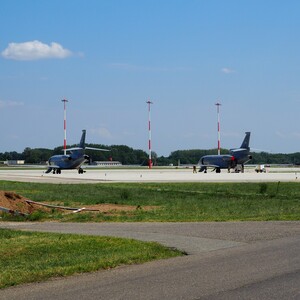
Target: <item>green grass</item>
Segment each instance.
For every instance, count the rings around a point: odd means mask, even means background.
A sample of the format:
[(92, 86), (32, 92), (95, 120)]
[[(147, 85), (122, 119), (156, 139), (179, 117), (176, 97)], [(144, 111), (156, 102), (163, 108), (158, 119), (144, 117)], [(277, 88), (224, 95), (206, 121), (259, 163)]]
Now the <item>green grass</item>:
[(51, 277), (64, 276), (80, 273), (112, 268), (121, 265), (136, 264), (158, 259), (162, 259), (182, 255), (179, 251), (171, 250), (156, 243), (109, 237), (104, 237), (39, 233), (15, 231), (0, 229), (0, 288), (17, 285), (23, 283), (45, 280)]
[[(0, 181), (0, 190), (8, 190), (13, 191), (32, 200), (50, 203), (59, 203), (66, 206), (82, 207), (86, 205), (109, 203), (133, 205), (137, 207), (149, 206), (157, 206), (152, 210), (148, 211), (141, 209), (118, 214), (86, 213), (64, 215), (56, 212), (48, 214), (37, 213), (29, 218), (34, 220), (49, 219), (55, 219), (63, 221), (157, 221), (163, 222), (168, 221), (228, 221), (251, 220), (300, 220), (300, 183), (294, 183), (205, 183), (116, 183), (94, 184), (49, 184)], [(3, 216), (3, 219), (13, 219), (9, 216)]]

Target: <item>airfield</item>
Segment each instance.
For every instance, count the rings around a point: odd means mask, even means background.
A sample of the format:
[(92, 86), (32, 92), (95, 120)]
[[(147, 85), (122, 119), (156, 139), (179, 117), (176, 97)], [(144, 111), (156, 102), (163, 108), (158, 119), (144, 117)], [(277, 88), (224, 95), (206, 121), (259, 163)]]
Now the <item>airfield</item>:
[(0, 169), (0, 180), (4, 180), (24, 182), (65, 183), (73, 184), (80, 183), (94, 183), (117, 182), (205, 182), (291, 182), (300, 182), (300, 168), (294, 167), (280, 167), (268, 168), (266, 173), (256, 173), (253, 167), (246, 168), (244, 173), (229, 173), (225, 170), (218, 174), (210, 171), (206, 173), (193, 173), (191, 168), (155, 168), (150, 169), (144, 168), (122, 168), (120, 169), (86, 168), (84, 174), (78, 174), (77, 170), (63, 170), (61, 174), (45, 173), (46, 168), (24, 168), (14, 169)]
[[(103, 222), (93, 223), (69, 223), (53, 222), (0, 222), (0, 228), (34, 231), (107, 236), (113, 236), (158, 242), (166, 246), (184, 251), (186, 256), (130, 266), (122, 266), (114, 269), (78, 275), (8, 288), (0, 290), (0, 298), (5, 300), (40, 299), (131, 299), (294, 299), (299, 298), (300, 267), (299, 253), (300, 241), (300, 221), (238, 222), (140, 222), (110, 223)], [(253, 167), (246, 168), (245, 173), (228, 173), (224, 171), (218, 175), (214, 172), (202, 173), (193, 173), (192, 168), (131, 168), (115, 169), (87, 168), (85, 174), (78, 174), (76, 170), (65, 170), (60, 174), (45, 174), (46, 168), (0, 168), (0, 180), (30, 182), (71, 184), (82, 183), (97, 183), (104, 184), (118, 182), (274, 182), (300, 182), (299, 168), (269, 168), (266, 173), (256, 173)]]

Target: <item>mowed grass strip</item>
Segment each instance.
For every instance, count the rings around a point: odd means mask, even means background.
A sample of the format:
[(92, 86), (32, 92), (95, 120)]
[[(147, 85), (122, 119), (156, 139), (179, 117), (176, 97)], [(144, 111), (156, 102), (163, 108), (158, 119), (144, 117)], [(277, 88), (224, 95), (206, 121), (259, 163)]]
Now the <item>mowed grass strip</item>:
[[(244, 183), (119, 183), (91, 184), (49, 184), (0, 181), (0, 189), (13, 191), (32, 200), (77, 207), (104, 203), (132, 205), (140, 208), (129, 212), (107, 213), (97, 213), (63, 214), (56, 211), (50, 214), (36, 214), (30, 217), (31, 220), (54, 219), (64, 221), (76, 221), (80, 222), (95, 221), (122, 221), (158, 221), (162, 222), (209, 221), (234, 221), (255, 220), (259, 221), (272, 220), (300, 220), (300, 184), (296, 182)], [(143, 206), (155, 206), (152, 210), (142, 210)], [(17, 219), (6, 215), (3, 219)]]
[(108, 237), (39, 233), (16, 231), (0, 229), (0, 288), (3, 288), (20, 284), (38, 281), (45, 280), (51, 277), (66, 276), (78, 273), (88, 272), (112, 268), (121, 265), (125, 265), (142, 263), (153, 260), (179, 256), (183, 254), (178, 251), (169, 249), (153, 242), (144, 242), (128, 239)]

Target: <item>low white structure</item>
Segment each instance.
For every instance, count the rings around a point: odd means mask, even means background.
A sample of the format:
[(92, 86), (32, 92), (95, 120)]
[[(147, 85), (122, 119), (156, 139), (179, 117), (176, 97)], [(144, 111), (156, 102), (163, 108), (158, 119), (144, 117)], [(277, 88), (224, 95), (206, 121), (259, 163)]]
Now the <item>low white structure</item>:
[(94, 164), (98, 166), (109, 167), (122, 166), (122, 163), (118, 161), (93, 161), (93, 165)]
[(8, 165), (23, 165), (25, 164), (25, 160), (8, 160), (6, 161), (1, 161), (1, 164)]

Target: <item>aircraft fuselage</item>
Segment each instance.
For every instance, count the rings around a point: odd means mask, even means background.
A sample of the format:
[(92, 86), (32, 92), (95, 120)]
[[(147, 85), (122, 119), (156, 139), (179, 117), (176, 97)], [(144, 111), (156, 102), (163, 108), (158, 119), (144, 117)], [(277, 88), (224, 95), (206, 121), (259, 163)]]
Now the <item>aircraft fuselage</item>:
[(51, 157), (48, 162), (50, 167), (53, 166), (59, 166), (59, 169), (76, 169), (80, 167), (87, 159), (82, 155), (74, 155), (70, 154), (72, 155), (56, 155)]
[(234, 161), (234, 157), (231, 155), (205, 155), (207, 156), (203, 156), (200, 160), (200, 164), (206, 166), (216, 165), (217, 166), (221, 169), (226, 169), (229, 167), (233, 167), (235, 162)]

